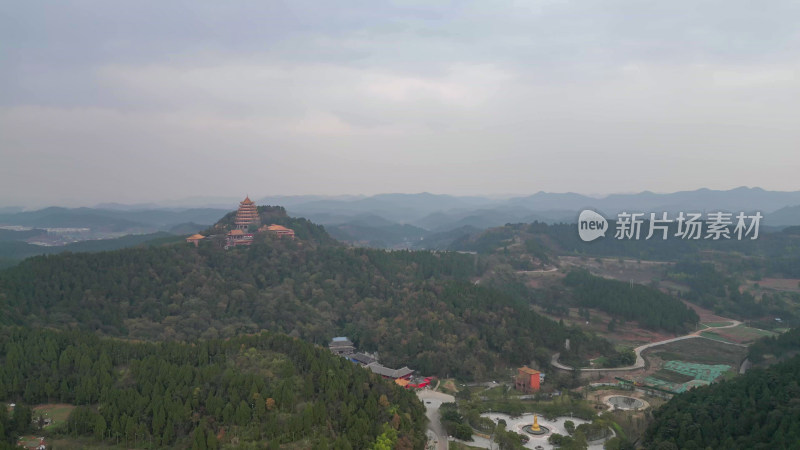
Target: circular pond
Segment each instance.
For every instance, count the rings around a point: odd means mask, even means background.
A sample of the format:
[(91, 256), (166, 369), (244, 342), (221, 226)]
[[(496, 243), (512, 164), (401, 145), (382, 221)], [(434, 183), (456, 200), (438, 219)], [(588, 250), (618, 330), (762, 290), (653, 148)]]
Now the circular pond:
[(617, 395), (618, 396), (611, 396), (607, 398), (607, 402), (613, 409), (628, 410), (637, 410), (642, 409), (646, 404), (641, 400), (633, 397)]

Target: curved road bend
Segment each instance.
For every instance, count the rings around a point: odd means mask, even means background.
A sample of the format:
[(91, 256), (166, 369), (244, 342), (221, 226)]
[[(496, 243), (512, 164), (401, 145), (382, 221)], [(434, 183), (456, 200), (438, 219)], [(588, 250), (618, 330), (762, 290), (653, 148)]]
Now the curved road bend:
[[(718, 327), (710, 327), (702, 330), (698, 330), (692, 333), (674, 338), (669, 339), (646, 344), (635, 348), (636, 362), (630, 366), (614, 368), (596, 368), (590, 369), (580, 368), (581, 372), (610, 371), (627, 371), (645, 368), (645, 361), (642, 355), (643, 351), (653, 347), (662, 345), (682, 340), (701, 337), (700, 333), (712, 329), (716, 329), (731, 328), (742, 324), (742, 322), (730, 319), (731, 325), (727, 325)], [(558, 360), (560, 353), (555, 353), (551, 360), (551, 365), (562, 370), (573, 370), (572, 367), (559, 363)], [(740, 344), (731, 344), (734, 345), (742, 345)]]

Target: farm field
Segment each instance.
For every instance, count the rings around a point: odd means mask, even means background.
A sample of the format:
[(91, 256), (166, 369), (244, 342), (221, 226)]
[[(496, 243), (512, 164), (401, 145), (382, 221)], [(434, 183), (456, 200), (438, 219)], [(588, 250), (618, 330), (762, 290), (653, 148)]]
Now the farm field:
[(49, 418), (52, 422), (49, 424), (44, 426), (45, 429), (56, 426), (65, 422), (71, 412), (75, 408), (73, 405), (65, 404), (46, 404), (33, 407), (33, 417), (37, 419), (40, 415), (45, 419)]
[[(766, 336), (776, 336), (775, 332), (749, 327), (744, 325), (740, 325), (735, 327), (712, 330), (702, 333), (705, 335), (706, 333), (720, 337), (726, 341), (742, 344), (749, 343)], [(713, 338), (713, 336), (708, 337)]]
[(690, 339), (678, 341), (656, 347), (645, 352), (646, 357), (654, 356), (664, 360), (678, 360), (682, 361), (713, 365), (720, 364), (726, 364), (737, 370), (741, 362), (745, 357), (747, 351), (746, 348), (705, 339), (698, 339)]
[(760, 280), (751, 282), (753, 285), (757, 283), (762, 289), (771, 289), (783, 291), (796, 292), (800, 292), (800, 279), (782, 278), (764, 278)]
[(675, 392), (683, 392), (694, 387), (706, 385), (737, 372), (740, 364), (746, 353), (745, 347), (723, 343), (720, 337), (715, 335), (719, 340), (697, 338), (678, 341), (654, 348), (645, 352), (645, 356), (649, 364), (648, 370), (634, 377), (634, 381)]
[(571, 256), (560, 256), (559, 261), (565, 265), (585, 268), (594, 274), (603, 277), (627, 282), (631, 281), (635, 283), (644, 284), (648, 283), (654, 279), (662, 277), (665, 269), (672, 263), (659, 261), (625, 259), (617, 258), (590, 258)]

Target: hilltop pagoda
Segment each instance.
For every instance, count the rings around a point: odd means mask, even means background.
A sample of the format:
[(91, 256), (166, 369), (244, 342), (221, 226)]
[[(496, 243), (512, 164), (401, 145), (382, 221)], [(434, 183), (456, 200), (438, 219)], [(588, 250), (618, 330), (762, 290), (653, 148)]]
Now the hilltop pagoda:
[(258, 225), (260, 221), (259, 218), (256, 204), (247, 196), (240, 204), (235, 219), (235, 228), (241, 230), (248, 231), (250, 225)]
[(260, 221), (256, 204), (247, 196), (240, 204), (234, 220), (234, 229), (227, 232), (225, 249), (242, 245), (251, 245), (253, 241), (254, 235), (248, 231), (251, 225), (255, 227), (259, 225)]

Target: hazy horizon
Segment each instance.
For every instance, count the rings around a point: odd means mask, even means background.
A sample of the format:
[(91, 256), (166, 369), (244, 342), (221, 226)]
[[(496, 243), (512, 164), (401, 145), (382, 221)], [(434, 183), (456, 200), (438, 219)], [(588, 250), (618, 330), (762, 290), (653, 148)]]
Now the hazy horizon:
[(456, 195), (529, 195), (539, 191), (590, 193), (673, 192), (703, 188), (726, 190), (745, 185), (780, 191), (797, 190), (797, 152), (800, 136), (795, 117), (800, 90), (800, 5), (795, 2), (673, 2), (669, 3), (548, 1), (530, 5), (514, 1), (432, 5), (428, 2), (366, 3), (275, 2), (239, 4), (199, 1), (153, 2), (41, 1), (9, 3), (0, 22), (0, 205), (81, 205), (160, 202), (197, 195), (235, 198), (243, 196), (428, 192)]
[(166, 197), (127, 202), (112, 199), (92, 202), (70, 199), (47, 203), (32, 203), (24, 204), (20, 203), (0, 204), (0, 208), (23, 208), (27, 211), (36, 210), (49, 207), (59, 207), (72, 208), (87, 207), (92, 208), (104, 205), (119, 205), (124, 206), (153, 205), (157, 207), (178, 207), (182, 204), (186, 204), (185, 208), (200, 207), (234, 207), (238, 201), (248, 197), (255, 201), (266, 198), (290, 198), (317, 197), (328, 200), (343, 199), (360, 199), (383, 195), (417, 195), (428, 194), (436, 196), (469, 197), (498, 201), (530, 196), (538, 193), (553, 194), (575, 194), (596, 199), (604, 199), (610, 196), (619, 195), (635, 195), (644, 193), (663, 194), (672, 194), (680, 192), (692, 192), (705, 189), (715, 191), (728, 191), (739, 188), (754, 189), (760, 189), (773, 192), (800, 192), (800, 188), (793, 191), (784, 191), (765, 189), (759, 186), (738, 186), (728, 189), (713, 189), (706, 187), (663, 192), (645, 189), (631, 192), (589, 193), (570, 191), (560, 192), (542, 191), (522, 193), (482, 194), (469, 194), (435, 193), (426, 191), (420, 192), (381, 192), (373, 194), (348, 194), (326, 193), (294, 194), (265, 194), (261, 195), (248, 192), (238, 195), (198, 195), (178, 198), (174, 197)]

